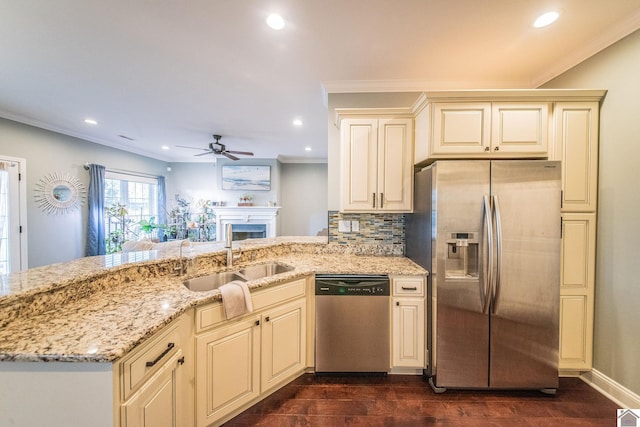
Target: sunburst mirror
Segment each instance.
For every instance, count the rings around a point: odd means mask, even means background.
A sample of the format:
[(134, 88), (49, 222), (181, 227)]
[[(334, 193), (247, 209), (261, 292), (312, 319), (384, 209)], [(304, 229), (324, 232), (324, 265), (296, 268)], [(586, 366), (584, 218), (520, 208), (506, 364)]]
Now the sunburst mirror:
[(64, 214), (77, 209), (82, 205), (82, 201), (86, 192), (84, 186), (76, 177), (63, 173), (53, 172), (40, 179), (35, 188), (35, 196), (36, 202), (43, 211), (48, 214)]

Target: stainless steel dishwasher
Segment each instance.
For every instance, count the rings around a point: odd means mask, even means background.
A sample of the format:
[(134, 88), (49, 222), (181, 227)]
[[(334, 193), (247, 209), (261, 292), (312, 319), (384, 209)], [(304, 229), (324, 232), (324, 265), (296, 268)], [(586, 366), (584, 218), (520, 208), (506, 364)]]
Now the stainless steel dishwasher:
[(316, 335), (315, 370), (320, 373), (325, 372), (388, 372), (390, 368), (390, 288), (388, 276), (372, 275), (316, 275), (315, 287), (316, 303)]

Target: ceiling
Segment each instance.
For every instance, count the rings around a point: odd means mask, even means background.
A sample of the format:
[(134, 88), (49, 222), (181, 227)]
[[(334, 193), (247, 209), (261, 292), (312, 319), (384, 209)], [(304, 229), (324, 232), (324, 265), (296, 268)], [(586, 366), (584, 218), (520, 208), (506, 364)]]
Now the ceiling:
[[(203, 151), (175, 147), (179, 144), (204, 149), (213, 141), (212, 134), (221, 134), (228, 150), (253, 151), (258, 158), (279, 158), (283, 161), (321, 161), (327, 158), (327, 94), (338, 92), (375, 92), (486, 88), (535, 88), (640, 27), (640, 0), (130, 0), (0, 0), (0, 116), (32, 125), (169, 162), (211, 161), (214, 156), (193, 156)], [(560, 20), (546, 28), (534, 29), (531, 24), (538, 15), (551, 9), (560, 11)], [(278, 32), (264, 24), (270, 12), (280, 12), (287, 25)], [(84, 123), (85, 117), (98, 120), (97, 126)], [(302, 126), (293, 126), (294, 118), (302, 120)]]

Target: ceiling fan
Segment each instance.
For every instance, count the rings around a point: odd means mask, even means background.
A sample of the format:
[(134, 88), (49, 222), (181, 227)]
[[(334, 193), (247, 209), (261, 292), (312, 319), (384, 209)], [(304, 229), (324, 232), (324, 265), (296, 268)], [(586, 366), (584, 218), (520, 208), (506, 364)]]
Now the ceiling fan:
[(221, 155), (233, 160), (238, 160), (240, 159), (233, 154), (252, 156), (255, 155), (251, 152), (239, 151), (227, 150), (224, 144), (220, 143), (221, 135), (213, 135), (215, 142), (211, 142), (208, 149), (202, 148), (184, 146), (176, 145), (176, 147), (204, 150), (204, 153), (197, 154), (194, 156), (201, 156), (210, 154)]

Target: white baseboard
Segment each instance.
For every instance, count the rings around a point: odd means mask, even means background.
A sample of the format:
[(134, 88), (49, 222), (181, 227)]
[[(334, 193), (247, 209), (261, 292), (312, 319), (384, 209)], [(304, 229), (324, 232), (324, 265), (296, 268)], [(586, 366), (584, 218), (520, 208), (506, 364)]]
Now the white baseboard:
[(626, 408), (633, 409), (640, 408), (640, 396), (622, 385), (613, 380), (597, 370), (593, 369), (591, 371), (583, 372), (579, 377), (588, 384), (619, 405), (620, 408)]

